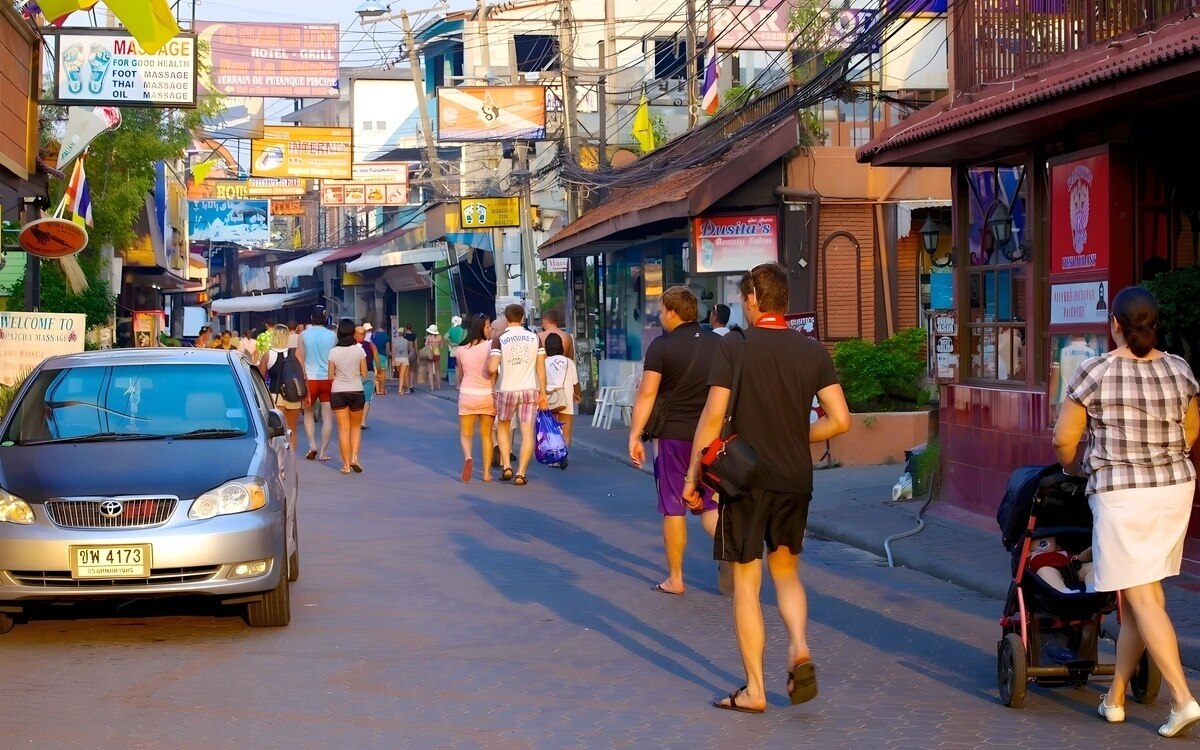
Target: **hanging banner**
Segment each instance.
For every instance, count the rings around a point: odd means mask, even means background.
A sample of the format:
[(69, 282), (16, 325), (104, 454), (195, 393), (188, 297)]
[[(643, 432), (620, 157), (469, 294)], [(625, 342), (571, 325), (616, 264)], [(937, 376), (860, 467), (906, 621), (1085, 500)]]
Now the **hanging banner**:
[(408, 164), (394, 162), (352, 164), (352, 180), (321, 180), (321, 204), (327, 206), (391, 206), (406, 205), (408, 201)]
[(227, 242), (245, 245), (264, 244), (270, 242), (270, 202), (266, 200), (245, 200), (241, 201), (219, 200), (189, 200), (189, 236), (191, 241)]
[(48, 357), (84, 352), (84, 335), (86, 327), (86, 318), (85, 314), (59, 313), (0, 312), (0, 384), (11, 386), (18, 382)]
[(55, 34), (58, 53), (54, 58), (54, 100), (60, 104), (91, 104), (100, 103), (124, 106), (194, 108), (197, 102), (197, 47), (194, 33), (181, 33), (154, 55), (145, 54), (131, 35), (121, 31), (72, 29)]
[(208, 92), (241, 97), (274, 97), (292, 99), (338, 97), (339, 29), (338, 24), (287, 24), (239, 22), (235, 23), (197, 21), (195, 27), (207, 49), (203, 89)]
[(352, 179), (352, 129), (344, 127), (311, 127), (265, 126), (263, 139), (252, 140), (252, 175), (259, 177), (279, 177), (331, 179)]
[(695, 273), (717, 273), (730, 274), (744, 272), (762, 263), (778, 261), (778, 222), (776, 214), (744, 214), (700, 217), (693, 220), (692, 235), (692, 246), (694, 250)]
[(518, 140), (538, 140), (546, 138), (546, 94), (544, 86), (469, 86), (437, 89), (437, 137), (438, 141), (455, 142)]
[(61, 171), (76, 157), (83, 153), (88, 147), (101, 133), (118, 128), (121, 123), (120, 109), (116, 107), (107, 106), (94, 108), (78, 107), (69, 107), (68, 112), (68, 120), (62, 139), (56, 168)]
[(1103, 153), (1086, 158), (1052, 165), (1050, 172), (1051, 186), (1050, 190), (1051, 214), (1050, 222), (1051, 274), (1104, 272), (1109, 269), (1110, 247), (1110, 211), (1109, 154)]

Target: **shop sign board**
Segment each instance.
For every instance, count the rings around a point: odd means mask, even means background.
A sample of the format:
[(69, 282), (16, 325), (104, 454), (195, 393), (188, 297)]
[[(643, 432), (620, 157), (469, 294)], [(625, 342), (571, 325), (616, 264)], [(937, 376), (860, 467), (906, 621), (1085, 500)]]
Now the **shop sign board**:
[(264, 127), (264, 138), (252, 140), (252, 161), (251, 174), (257, 177), (352, 179), (352, 129), (346, 127), (270, 126)]
[(1108, 153), (1101, 153), (1085, 158), (1052, 165), (1050, 172), (1051, 230), (1050, 234), (1051, 256), (1050, 274), (1106, 272), (1109, 268), (1110, 250), (1110, 229), (1109, 220), (1111, 204), (1110, 161)]
[(957, 313), (953, 311), (937, 311), (931, 314), (930, 322), (931, 336), (930, 356), (934, 378), (941, 383), (954, 382), (957, 378), (959, 363), (958, 343), (959, 325)]
[(777, 217), (774, 213), (766, 214), (749, 214), (702, 216), (693, 220), (692, 235), (692, 247), (697, 249), (695, 253), (695, 274), (720, 273), (727, 274), (744, 272), (762, 263), (778, 261), (779, 226)]
[(569, 272), (570, 266), (570, 259), (563, 257), (550, 258), (545, 261), (546, 271), (553, 273), (565, 273)]
[(1107, 324), (1109, 310), (1109, 302), (1106, 282), (1084, 282), (1080, 283), (1052, 284), (1051, 291), (1050, 325), (1072, 324)]
[(305, 206), (305, 202), (297, 199), (271, 199), (270, 204), (270, 208), (271, 216), (275, 217), (296, 216), (302, 216), (306, 214)]
[(306, 194), (308, 189), (307, 180), (295, 178), (251, 178), (247, 180), (213, 179), (190, 183), (187, 196), (191, 199), (217, 199), (240, 200), (251, 198), (300, 197)]
[(803, 313), (788, 313), (784, 317), (789, 327), (815, 340), (819, 338), (819, 331), (817, 323), (817, 312), (805, 312)]
[(339, 26), (335, 24), (287, 24), (240, 22), (235, 23), (197, 21), (195, 27), (206, 47), (206, 72), (203, 77), (203, 87), (206, 92), (238, 97), (319, 98), (336, 98), (341, 95), (338, 86), (339, 46)]
[(192, 241), (227, 242), (245, 245), (264, 244), (270, 241), (270, 200), (189, 200), (189, 236)]
[(520, 227), (520, 212), (519, 199), (515, 197), (503, 197), (501, 198), (464, 198), (460, 200), (460, 220), (462, 228)]
[(353, 163), (351, 180), (323, 180), (321, 184), (321, 204), (327, 206), (398, 206), (408, 204), (408, 164), (396, 162), (378, 163)]
[(60, 104), (108, 104), (122, 106), (193, 108), (197, 105), (197, 45), (194, 33), (181, 33), (154, 55), (146, 54), (130, 34), (121, 31), (72, 29), (55, 34), (58, 53), (54, 58), (54, 100)]
[(437, 93), (437, 140), (444, 142), (461, 142), (523, 140), (540, 140), (546, 138), (546, 92), (544, 86), (502, 86), (471, 86), (438, 88)]
[(17, 383), (45, 359), (51, 356), (84, 352), (84, 336), (86, 327), (85, 314), (64, 313), (0, 312), (0, 384), (11, 385)]

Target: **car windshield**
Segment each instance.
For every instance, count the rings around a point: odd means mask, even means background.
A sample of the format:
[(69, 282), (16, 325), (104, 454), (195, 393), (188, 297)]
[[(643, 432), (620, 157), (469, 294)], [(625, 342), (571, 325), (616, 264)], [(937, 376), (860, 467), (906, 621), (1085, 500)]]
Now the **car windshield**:
[(33, 444), (51, 441), (92, 441), (149, 439), (180, 436), (221, 438), (245, 434), (249, 428), (248, 411), (231, 368), (226, 365), (156, 364), (99, 367), (91, 366), (41, 371), (19, 402), (13, 405), (14, 416), (3, 437), (3, 444)]

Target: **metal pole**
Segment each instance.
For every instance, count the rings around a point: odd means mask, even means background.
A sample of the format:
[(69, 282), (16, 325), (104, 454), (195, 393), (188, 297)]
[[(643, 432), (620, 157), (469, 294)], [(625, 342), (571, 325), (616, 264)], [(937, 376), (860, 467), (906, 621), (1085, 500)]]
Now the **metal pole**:
[(521, 245), (526, 297), (529, 302), (528, 320), (531, 324), (537, 319), (541, 304), (539, 293), (539, 281), (537, 271), (536, 249), (534, 245), (531, 210), (531, 174), (528, 157), (529, 143), (522, 141), (516, 144), (517, 169), (514, 173), (521, 181), (519, 199)]
[(694, 62), (697, 44), (697, 16), (695, 0), (687, 0), (687, 21), (686, 40), (687, 50), (684, 57), (685, 67), (684, 76), (687, 88), (688, 112), (688, 130), (695, 128), (697, 123), (699, 107), (697, 97), (695, 76), (696, 66)]
[[(37, 256), (27, 252), (27, 262), (25, 274), (24, 293), (24, 306), (27, 312), (39, 312), (41, 299), (41, 270), (42, 260)], [(36, 198), (24, 198), (22, 208), (22, 224), (26, 225), (39, 218), (41, 212), (36, 203)]]
[[(598, 77), (597, 87), (598, 129), (599, 142), (597, 150), (597, 160), (598, 170), (607, 167), (607, 105), (606, 76), (602, 75)], [(599, 63), (603, 71), (605, 67), (606, 55), (606, 40), (599, 40)]]
[(429, 164), (432, 191), (436, 200), (442, 198), (444, 194), (441, 178), (441, 166), (438, 161), (434, 136), (426, 99), (425, 80), (418, 50), (407, 11), (401, 10), (400, 15), (407, 46), (410, 65), (415, 83), (415, 88), (426, 149), (426, 158)]
[[(562, 80), (564, 124), (564, 149), (573, 159), (578, 157), (576, 146), (576, 77), (569, 72), (574, 64), (574, 49), (570, 38), (575, 23), (571, 14), (570, 0), (561, 0), (560, 5), (559, 34), (559, 51)], [(576, 188), (572, 185), (568, 185), (566, 195), (567, 211), (570, 222), (576, 220), (581, 213)]]

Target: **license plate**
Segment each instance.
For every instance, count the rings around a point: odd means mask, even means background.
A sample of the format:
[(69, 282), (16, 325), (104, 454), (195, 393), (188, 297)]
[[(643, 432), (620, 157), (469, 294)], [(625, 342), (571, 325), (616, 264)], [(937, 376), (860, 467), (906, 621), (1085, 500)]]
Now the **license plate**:
[(70, 546), (70, 552), (72, 577), (76, 579), (148, 578), (151, 570), (151, 544), (108, 546)]

